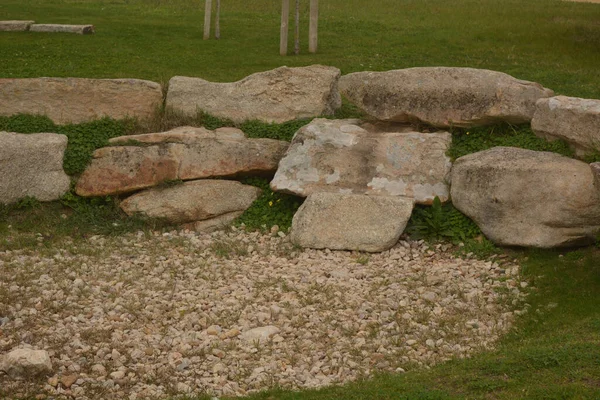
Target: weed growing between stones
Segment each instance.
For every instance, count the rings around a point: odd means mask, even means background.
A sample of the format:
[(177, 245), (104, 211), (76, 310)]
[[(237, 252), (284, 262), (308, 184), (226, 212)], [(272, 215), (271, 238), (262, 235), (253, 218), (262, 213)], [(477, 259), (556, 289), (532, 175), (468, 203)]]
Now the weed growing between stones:
[(452, 160), (454, 160), (465, 155), (489, 149), (498, 146), (502, 146), (515, 147), (537, 151), (545, 151), (557, 153), (569, 157), (573, 157), (573, 152), (566, 142), (559, 140), (550, 142), (536, 136), (532, 131), (529, 125), (523, 125), (515, 126), (507, 124), (475, 128), (457, 128), (451, 129), (452, 137), (452, 142), (447, 154)]
[(95, 121), (79, 124), (55, 125), (48, 117), (42, 116), (20, 114), (8, 117), (0, 117), (0, 131), (23, 133), (37, 133), (46, 132), (63, 134), (69, 137), (63, 163), (65, 172), (69, 175), (76, 175), (82, 173), (91, 160), (93, 151), (97, 149), (108, 145), (108, 139), (126, 134), (134, 125), (134, 120), (116, 120), (105, 118)]
[(423, 206), (417, 205), (414, 209), (406, 230), (414, 240), (426, 239), (432, 241), (436, 241), (447, 240), (455, 244), (471, 239), (481, 235), (481, 231), (473, 221), (459, 211), (450, 203), (442, 204), (439, 198), (436, 196), (433, 202), (432, 206)]
[(295, 196), (273, 192), (269, 186), (269, 180), (255, 177), (242, 180), (242, 183), (258, 187), (263, 190), (261, 195), (235, 222), (238, 226), (242, 224), (249, 230), (265, 230), (277, 225), (281, 231), (287, 232), (291, 226), (293, 216), (302, 203), (303, 199)]

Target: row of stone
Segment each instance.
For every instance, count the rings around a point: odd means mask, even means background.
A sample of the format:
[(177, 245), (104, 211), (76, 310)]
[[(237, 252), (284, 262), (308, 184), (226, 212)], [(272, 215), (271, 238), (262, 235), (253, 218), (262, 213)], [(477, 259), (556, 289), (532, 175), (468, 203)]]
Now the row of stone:
[[(294, 219), (292, 234), (293, 241), (304, 247), (381, 251), (393, 245), (404, 229), (412, 211), (413, 203), (430, 204), (436, 196), (445, 202), (451, 197), (456, 207), (475, 221), (487, 237), (498, 244), (540, 247), (555, 247), (579, 245), (593, 242), (600, 229), (600, 188), (597, 175), (598, 166), (551, 153), (511, 148), (498, 148), (459, 158), (453, 166), (446, 154), (452, 137), (448, 132), (419, 133), (396, 125), (363, 123), (357, 120), (336, 120), (316, 119), (297, 132), (290, 144), (267, 139), (246, 139), (240, 131), (230, 128), (216, 132), (207, 131), (202, 128), (180, 128), (174, 131), (113, 139), (113, 144), (138, 142), (139, 146), (110, 147), (98, 150), (92, 163), (77, 182), (77, 193), (84, 196), (126, 193), (158, 185), (166, 179), (191, 179), (232, 177), (257, 173), (274, 174), (271, 189), (308, 198)], [(236, 182), (207, 179), (167, 188), (156, 188), (134, 194), (121, 204), (127, 214), (140, 213), (201, 229), (228, 223), (250, 205), (259, 194), (255, 188), (245, 187)], [(173, 171), (166, 175), (163, 169)]]
[[(250, 206), (260, 193), (259, 189), (231, 180), (213, 180), (259, 174), (275, 175), (271, 183), (272, 189), (308, 198), (294, 218), (292, 239), (304, 247), (381, 251), (393, 245), (406, 226), (414, 202), (428, 204), (436, 196), (445, 201), (451, 193), (454, 205), (478, 224), (487, 237), (498, 244), (540, 247), (570, 246), (591, 243), (600, 229), (600, 188), (598, 176), (599, 164), (589, 164), (555, 154), (511, 148), (497, 148), (459, 158), (453, 166), (445, 154), (452, 137), (446, 132), (424, 133), (405, 131), (394, 125), (375, 125), (355, 120), (335, 120), (317, 119), (298, 131), (291, 143), (267, 139), (249, 139), (236, 128), (222, 128), (215, 131), (186, 127), (167, 132), (122, 137), (111, 140), (111, 146), (97, 150), (91, 164), (77, 181), (76, 192), (83, 197), (134, 193), (120, 204), (127, 214), (141, 213), (150, 217), (163, 218), (195, 230), (209, 230), (228, 224)], [(0, 194), (13, 196), (0, 201), (9, 202), (28, 195), (48, 201), (68, 191), (69, 179), (62, 170), (62, 157), (67, 139), (63, 135), (49, 134), (26, 135), (1, 133), (0, 172)], [(181, 184), (164, 184), (174, 180), (186, 180)]]
[[(519, 123), (531, 123), (536, 135), (552, 140), (565, 139), (580, 156), (596, 151), (600, 140), (600, 100), (584, 99), (561, 96), (552, 97), (554, 92), (536, 83), (516, 79), (504, 73), (480, 69), (435, 67), (406, 69), (383, 72), (359, 72), (341, 76), (337, 68), (316, 65), (307, 67), (293, 68), (283, 67), (251, 75), (234, 83), (214, 83), (199, 78), (173, 77), (170, 81), (165, 101), (167, 107), (179, 113), (192, 116), (201, 111), (237, 122), (256, 120), (279, 123), (292, 120), (333, 114), (341, 105), (341, 93), (351, 102), (377, 120), (407, 123), (423, 123), (440, 128), (481, 126), (500, 122)], [(21, 113), (46, 115), (57, 123), (83, 122), (106, 116), (117, 119), (129, 116), (143, 119), (150, 118), (163, 102), (162, 89), (158, 83), (134, 79), (35, 78), (31, 79), (0, 79), (0, 115), (12, 115)]]
[(4, 21), (0, 21), (0, 32), (22, 32), (29, 31), (34, 32), (59, 33), (93, 34), (95, 30), (93, 25), (83, 25), (61, 24), (36, 24), (35, 21), (29, 20), (6, 20)]

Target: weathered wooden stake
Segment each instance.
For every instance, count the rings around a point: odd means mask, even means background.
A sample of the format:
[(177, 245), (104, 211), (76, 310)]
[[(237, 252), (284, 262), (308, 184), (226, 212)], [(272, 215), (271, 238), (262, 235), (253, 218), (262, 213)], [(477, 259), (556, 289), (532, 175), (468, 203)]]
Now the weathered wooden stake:
[(289, 9), (289, 0), (282, 0), (281, 28), (280, 31), (280, 55), (287, 55), (288, 33)]
[(204, 34), (203, 39), (206, 40), (210, 38), (210, 26), (211, 18), (212, 4), (212, 0), (205, 0), (205, 7), (204, 28)]
[(215, 26), (215, 39), (220, 39), (220, 10), (221, 0), (216, 0), (216, 7)]
[(294, 41), (295, 45), (294, 50), (294, 54), (297, 55), (300, 53), (300, 37), (299, 39), (300, 33), (300, 0), (296, 0), (295, 9), (295, 30)]
[(318, 37), (318, 0), (310, 0), (310, 12), (309, 35), (309, 53), (316, 53), (317, 49)]

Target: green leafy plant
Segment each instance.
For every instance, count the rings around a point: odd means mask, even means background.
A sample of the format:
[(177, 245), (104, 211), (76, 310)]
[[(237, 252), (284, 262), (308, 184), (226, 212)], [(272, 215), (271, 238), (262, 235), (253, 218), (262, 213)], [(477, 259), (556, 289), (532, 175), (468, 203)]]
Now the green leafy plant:
[(56, 126), (48, 117), (40, 115), (17, 114), (12, 116), (0, 116), (0, 131), (25, 133), (55, 132)]
[(37, 208), (41, 205), (40, 201), (34, 197), (30, 196), (26, 196), (15, 203), (14, 207), (19, 210), (23, 210)]
[(262, 189), (262, 193), (258, 199), (235, 221), (237, 225), (245, 224), (246, 228), (250, 230), (265, 230), (270, 228), (275, 225), (279, 226), (280, 230), (287, 231), (291, 226), (292, 219), (295, 213), (302, 203), (303, 199), (290, 195), (281, 193), (273, 192), (269, 186), (269, 180), (262, 178), (254, 177), (243, 180), (242, 183), (258, 187)]
[(481, 232), (475, 223), (455, 208), (451, 203), (442, 204), (439, 198), (436, 196), (431, 206), (416, 206), (414, 209), (406, 229), (410, 236), (416, 239), (425, 239), (433, 241), (448, 240), (454, 243), (463, 242), (467, 240), (481, 235)]

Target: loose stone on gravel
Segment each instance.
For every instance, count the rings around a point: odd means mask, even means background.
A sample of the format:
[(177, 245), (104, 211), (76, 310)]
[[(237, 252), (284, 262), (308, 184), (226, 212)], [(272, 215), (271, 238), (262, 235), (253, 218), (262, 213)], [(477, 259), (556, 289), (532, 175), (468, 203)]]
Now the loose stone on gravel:
[(400, 372), (426, 367), (456, 357), (466, 357), (481, 349), (490, 348), (510, 328), (514, 315), (525, 312), (524, 288), (518, 278), (519, 268), (509, 259), (481, 260), (456, 258), (450, 247), (403, 240), (386, 252), (366, 255), (358, 252), (321, 250), (299, 250), (276, 230), (267, 234), (235, 229), (207, 234), (186, 231), (135, 233), (117, 237), (96, 236), (83, 240), (66, 239), (59, 248), (37, 247), (0, 251), (0, 312), (3, 319), (0, 338), (0, 359), (14, 349), (37, 349), (47, 351), (53, 367), (39, 380), (20, 380), (0, 372), (0, 397), (20, 393), (34, 397), (40, 394), (57, 399), (149, 399), (201, 394), (240, 396), (274, 386), (296, 389), (346, 383), (379, 371)]

